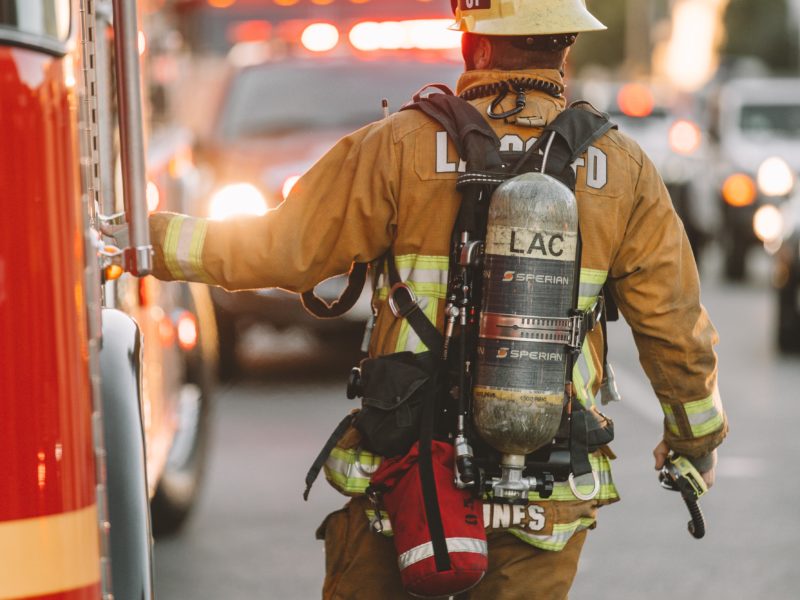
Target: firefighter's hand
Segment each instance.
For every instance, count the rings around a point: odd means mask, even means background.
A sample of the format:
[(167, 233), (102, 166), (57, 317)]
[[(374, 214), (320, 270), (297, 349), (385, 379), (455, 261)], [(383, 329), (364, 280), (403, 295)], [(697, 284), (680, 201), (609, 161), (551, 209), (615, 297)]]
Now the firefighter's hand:
[(129, 227), (127, 223), (119, 224), (114, 224), (106, 223), (101, 221), (99, 227), (102, 234), (113, 239), (114, 245), (121, 249), (126, 248), (130, 246), (129, 233)]
[[(698, 470), (704, 481), (709, 489), (714, 485), (715, 479), (715, 469), (717, 462), (717, 452), (715, 449), (712, 453), (701, 459), (689, 459)], [(671, 450), (666, 441), (662, 440), (653, 451), (655, 462), (655, 469), (660, 470), (664, 465), (668, 457)]]

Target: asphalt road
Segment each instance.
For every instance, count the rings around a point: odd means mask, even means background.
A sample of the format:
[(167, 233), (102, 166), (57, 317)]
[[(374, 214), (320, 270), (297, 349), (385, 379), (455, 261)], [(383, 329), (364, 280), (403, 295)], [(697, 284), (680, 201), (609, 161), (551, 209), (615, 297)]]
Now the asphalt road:
[[(707, 518), (707, 538), (697, 542), (685, 531), (688, 514), (678, 495), (660, 490), (650, 456), (661, 432), (660, 408), (638, 365), (636, 351), (625, 323), (611, 325), (611, 355), (624, 401), (606, 410), (616, 423), (614, 476), (624, 501), (602, 509), (597, 529), (590, 533), (571, 599), (653, 600), (683, 598), (791, 600), (800, 597), (800, 520), (796, 504), (800, 487), (795, 460), (800, 453), (800, 357), (780, 357), (773, 346), (774, 301), (768, 286), (769, 263), (762, 259), (754, 265), (755, 277), (749, 283), (733, 285), (720, 283), (712, 256), (705, 270), (703, 299), (720, 333), (720, 385), (732, 431), (722, 450), (716, 487), (700, 502)], [(156, 542), (156, 588), (160, 600), (318, 599), (324, 570), (323, 546), (313, 536), (324, 515), (345, 501), (320, 480), (306, 503), (301, 498), (305, 473), (327, 436), (352, 404), (344, 396), (345, 359), (326, 369), (319, 361), (307, 358), (300, 347), (294, 356), (260, 365), (256, 376), (220, 391), (215, 417), (214, 447), (202, 496), (189, 523), (179, 536)]]

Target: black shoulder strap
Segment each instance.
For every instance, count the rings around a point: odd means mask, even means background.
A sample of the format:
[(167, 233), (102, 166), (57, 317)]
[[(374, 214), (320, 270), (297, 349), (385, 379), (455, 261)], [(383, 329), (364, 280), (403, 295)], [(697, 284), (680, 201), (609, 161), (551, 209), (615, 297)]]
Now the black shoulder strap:
[(595, 110), (587, 102), (577, 102), (562, 112), (546, 127), (537, 142), (522, 156), (513, 169), (514, 174), (541, 170), (558, 179), (574, 191), (575, 187), (574, 172), (571, 167), (572, 163), (583, 154), (592, 143), (616, 126), (606, 115)]
[[(412, 101), (403, 106), (401, 110), (417, 109), (423, 112), (443, 127), (456, 147), (459, 157), (465, 160), (471, 170), (495, 169), (501, 166), (502, 160), (499, 153), (500, 141), (497, 135), (477, 109), (464, 99), (454, 95), (445, 86), (427, 86), (415, 95)], [(444, 91), (423, 97), (422, 93), (429, 87), (435, 87)]]

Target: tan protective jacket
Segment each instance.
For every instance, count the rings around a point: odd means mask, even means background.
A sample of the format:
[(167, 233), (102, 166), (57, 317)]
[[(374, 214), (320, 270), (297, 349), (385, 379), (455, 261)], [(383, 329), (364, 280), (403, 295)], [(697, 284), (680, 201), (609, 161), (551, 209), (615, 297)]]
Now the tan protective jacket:
[[(163, 279), (189, 279), (223, 286), (231, 291), (275, 286), (302, 293), (330, 276), (347, 272), (352, 262), (374, 262), (393, 245), (402, 278), (415, 290), (425, 313), (442, 328), (451, 230), (461, 198), (454, 188), (460, 163), (440, 126), (416, 110), (399, 112), (343, 138), (300, 179), (283, 205), (262, 217), (214, 222), (163, 213), (151, 216), (151, 233), (156, 252), (156, 276)], [(619, 131), (612, 131), (593, 144), (575, 164), (583, 250), (579, 308), (591, 307), (606, 280), (635, 338), (642, 365), (664, 409), (665, 438), (673, 450), (695, 458), (707, 454), (723, 441), (727, 427), (717, 387), (716, 333), (700, 301), (697, 269), (684, 231), (656, 168), (636, 143)], [(565, 101), (534, 91), (528, 93), (526, 109), (508, 122), (489, 121), (502, 141), (501, 150), (524, 150), (565, 106)], [(380, 355), (403, 350), (426, 350), (405, 320), (395, 318), (386, 305), (387, 288), (380, 286), (375, 299), (378, 315), (369, 354)], [(602, 333), (598, 326), (589, 336), (573, 373), (580, 400), (591, 408), (603, 378)], [(563, 85), (560, 74), (552, 69), (520, 72), (474, 71), (463, 74), (457, 92), (510, 78), (535, 77)], [(599, 499), (612, 502), (617, 496), (608, 472), (602, 482), (606, 489)], [(494, 97), (472, 101), (483, 115)], [(512, 109), (515, 97), (510, 93), (497, 111)], [(606, 458), (594, 465), (602, 473), (609, 471)], [(568, 493), (563, 500), (576, 500)]]

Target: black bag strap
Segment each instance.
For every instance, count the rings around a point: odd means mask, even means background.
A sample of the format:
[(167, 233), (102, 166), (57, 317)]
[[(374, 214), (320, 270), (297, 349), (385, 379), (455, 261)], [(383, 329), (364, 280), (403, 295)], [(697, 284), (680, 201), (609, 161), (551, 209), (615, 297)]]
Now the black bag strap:
[(420, 482), (427, 522), (434, 554), (434, 558), (437, 571), (447, 571), (451, 569), (451, 564), (446, 542), (433, 465), (432, 448), (435, 418), (438, 401), (438, 394), (432, 400), (424, 403), (422, 411), (419, 446), (419, 456)]
[(589, 454), (589, 438), (587, 418), (586, 412), (575, 397), (570, 400), (572, 404), (571, 411), (570, 434), (569, 450), (570, 452), (570, 464), (572, 473), (576, 477), (592, 472), (592, 468), (588, 458)]
[[(464, 159), (471, 170), (490, 170), (500, 168), (503, 163), (499, 153), (500, 141), (496, 133), (477, 109), (468, 102), (450, 93), (444, 92), (423, 97), (419, 92), (413, 100), (402, 107), (401, 110), (418, 109), (442, 126), (455, 146), (460, 158)], [(441, 89), (441, 86), (427, 86)]]
[(360, 263), (354, 262), (348, 275), (347, 286), (338, 299), (329, 305), (316, 296), (313, 289), (301, 294), (301, 301), (305, 309), (314, 316), (321, 318), (333, 318), (341, 316), (351, 309), (357, 302), (365, 285), (368, 271), (368, 263)]
[(355, 413), (349, 413), (337, 426), (332, 433), (321, 450), (307, 473), (305, 480), (306, 486), (303, 495), (303, 499), (307, 501), (311, 488), (328, 458), (331, 452), (338, 442), (344, 435), (353, 422), (355, 417)]

